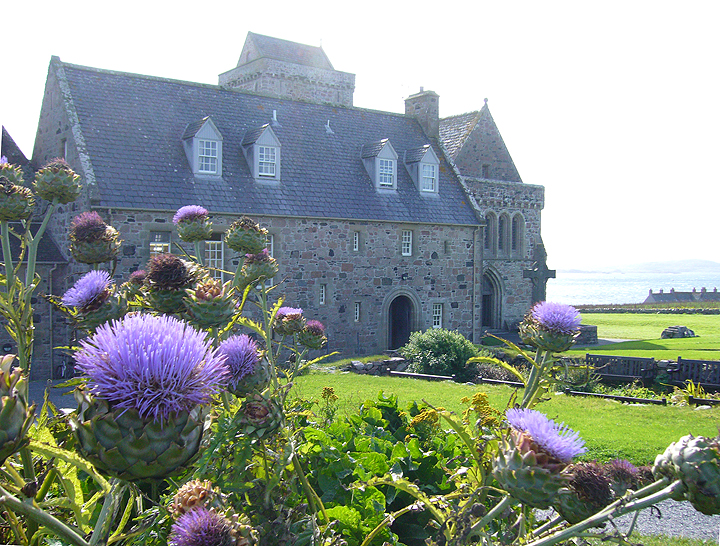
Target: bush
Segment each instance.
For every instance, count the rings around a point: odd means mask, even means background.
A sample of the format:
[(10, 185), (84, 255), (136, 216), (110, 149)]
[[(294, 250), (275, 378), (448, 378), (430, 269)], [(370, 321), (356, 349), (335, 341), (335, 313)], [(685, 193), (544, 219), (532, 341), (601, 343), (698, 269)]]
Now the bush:
[(409, 370), (418, 373), (438, 375), (456, 375), (456, 380), (464, 382), (475, 379), (476, 373), (476, 367), (466, 365), (468, 359), (479, 355), (479, 349), (458, 332), (444, 329), (431, 329), (424, 332), (413, 332), (407, 344), (398, 351), (405, 358), (410, 361)]

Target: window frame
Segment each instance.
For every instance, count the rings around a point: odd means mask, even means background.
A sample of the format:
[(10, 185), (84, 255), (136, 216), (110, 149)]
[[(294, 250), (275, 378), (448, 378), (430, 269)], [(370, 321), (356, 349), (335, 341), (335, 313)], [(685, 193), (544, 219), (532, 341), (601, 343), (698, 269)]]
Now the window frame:
[(388, 189), (394, 189), (396, 185), (397, 160), (389, 158), (378, 158), (377, 174), (378, 186), (379, 188)]
[(403, 229), (401, 232), (401, 256), (412, 256), (413, 252), (413, 231)]
[(433, 303), (432, 306), (431, 324), (433, 329), (439, 329), (443, 327), (443, 310), (443, 303)]
[[(218, 174), (219, 170), (220, 152), (220, 142), (217, 140), (202, 138), (204, 139), (198, 138), (197, 143), (197, 174)], [(210, 163), (214, 165), (214, 168), (206, 168), (206, 160)]]
[[(277, 146), (257, 145), (258, 177), (265, 178), (277, 178), (277, 166), (278, 148)], [(265, 169), (272, 167), (271, 171)], [(269, 159), (267, 155), (273, 156)]]
[(361, 302), (355, 302), (354, 305), (354, 322), (358, 323), (361, 322), (361, 316), (362, 318), (361, 311)]
[[(204, 263), (208, 270), (211, 277), (222, 282), (224, 281), (224, 268), (225, 250), (222, 234), (218, 233), (212, 235), (211, 239), (205, 241), (204, 259)], [(215, 261), (215, 265), (210, 263)], [(219, 260), (219, 266), (216, 264)], [(217, 255), (219, 250), (219, 258)]]
[[(437, 174), (438, 170), (437, 165), (430, 163), (421, 163), (421, 181), (420, 188), (422, 192), (433, 193), (437, 193)], [(432, 169), (432, 176), (426, 176), (426, 169)], [(425, 184), (430, 179), (430, 183), (429, 187)]]
[(167, 231), (150, 231), (149, 250), (150, 254), (150, 258), (170, 252), (171, 244), (171, 232)]
[(355, 252), (359, 252), (360, 248), (360, 232), (358, 231), (354, 231), (353, 234), (353, 251)]
[(318, 296), (319, 305), (326, 305), (327, 299), (327, 284), (323, 283), (319, 285), (319, 298)]

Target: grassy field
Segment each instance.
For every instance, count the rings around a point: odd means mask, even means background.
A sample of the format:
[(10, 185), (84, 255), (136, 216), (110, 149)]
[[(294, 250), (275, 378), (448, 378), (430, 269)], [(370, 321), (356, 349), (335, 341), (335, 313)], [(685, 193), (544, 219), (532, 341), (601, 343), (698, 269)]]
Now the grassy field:
[[(587, 352), (603, 354), (621, 354), (627, 356), (653, 357), (658, 360), (665, 359), (676, 360), (678, 356), (691, 359), (720, 360), (720, 315), (697, 315), (693, 314), (671, 315), (666, 314), (600, 313), (585, 313), (583, 317), (583, 324), (598, 326), (598, 338), (634, 340), (609, 345), (581, 347), (568, 351), (569, 355), (583, 355)], [(661, 339), (661, 333), (667, 326), (682, 325), (692, 329), (698, 337), (681, 339)]]
[[(638, 465), (648, 464), (672, 442), (689, 433), (696, 435), (716, 436), (720, 422), (720, 408), (698, 411), (687, 407), (659, 406), (632, 406), (605, 400), (551, 395), (537, 409), (577, 430), (585, 440), (589, 451), (586, 458), (607, 461), (616, 458), (625, 458)], [(513, 390), (509, 387), (489, 385), (472, 386), (447, 382), (433, 382), (404, 378), (367, 376), (340, 372), (328, 366), (324, 370), (317, 370), (297, 379), (294, 391), (296, 395), (311, 399), (319, 399), (324, 386), (333, 387), (339, 398), (339, 415), (354, 412), (364, 400), (377, 398), (380, 391), (398, 396), (400, 407), (404, 409), (412, 400), (424, 400), (436, 407), (443, 407), (458, 414), (467, 406), (460, 401), (464, 397), (468, 397), (478, 390), (488, 393), (491, 405), (499, 411), (504, 411)]]

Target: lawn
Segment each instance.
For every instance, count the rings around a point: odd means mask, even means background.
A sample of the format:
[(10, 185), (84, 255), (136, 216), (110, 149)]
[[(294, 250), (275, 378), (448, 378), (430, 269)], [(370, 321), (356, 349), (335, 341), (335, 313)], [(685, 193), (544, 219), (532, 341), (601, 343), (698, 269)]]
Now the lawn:
[[(648, 464), (672, 442), (687, 434), (716, 436), (720, 422), (720, 408), (701, 410), (686, 407), (662, 406), (633, 406), (605, 400), (551, 395), (537, 409), (577, 430), (585, 440), (589, 451), (585, 458), (606, 462), (615, 458), (625, 458), (638, 465)], [(377, 399), (379, 392), (397, 395), (401, 407), (406, 407), (412, 400), (424, 400), (437, 407), (443, 407), (458, 414), (466, 407), (460, 400), (479, 390), (487, 392), (492, 407), (504, 412), (513, 389), (503, 386), (485, 385), (473, 386), (448, 382), (430, 382), (408, 378), (378, 377), (339, 372), (330, 366), (296, 379), (295, 395), (318, 400), (324, 387), (333, 387), (339, 398), (339, 415), (354, 412), (365, 399)]]
[[(599, 346), (594, 345), (575, 348), (567, 353), (571, 355), (583, 355), (587, 352), (603, 354), (619, 354), (627, 356), (653, 357), (657, 360), (676, 360), (678, 356), (691, 359), (720, 360), (720, 315), (684, 314), (680, 315), (619, 313), (585, 313), (583, 317), (583, 324), (598, 326), (598, 338), (634, 340)], [(698, 337), (681, 339), (661, 339), (661, 334), (664, 329), (675, 325), (683, 325), (693, 330)]]

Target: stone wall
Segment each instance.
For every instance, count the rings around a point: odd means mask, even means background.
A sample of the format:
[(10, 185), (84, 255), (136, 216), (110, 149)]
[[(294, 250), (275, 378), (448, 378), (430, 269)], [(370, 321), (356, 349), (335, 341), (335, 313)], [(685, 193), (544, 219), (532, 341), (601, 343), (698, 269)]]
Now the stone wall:
[[(472, 337), (474, 324), (473, 305), (480, 281), (474, 277), (474, 228), (465, 227), (292, 218), (255, 217), (273, 236), (274, 255), (280, 266), (275, 282), (281, 282), (277, 292), (287, 295), (286, 304), (303, 308), (308, 318), (320, 320), (327, 326), (329, 341), (328, 350), (339, 350), (348, 355), (377, 354), (388, 348), (388, 307), (397, 295), (406, 295), (413, 303), (412, 330), (424, 330), (432, 326), (432, 303), (443, 304), (443, 326)], [(132, 271), (144, 268), (149, 258), (149, 244), (151, 231), (169, 231), (175, 253), (179, 241), (172, 227), (172, 213), (97, 210), (117, 230), (124, 241), (117, 269), (118, 282), (124, 282)], [(401, 230), (413, 231), (413, 256), (401, 256)], [(214, 215), (212, 219), (215, 230), (223, 233), (236, 217)], [(225, 247), (225, 269), (234, 272), (241, 258)], [(357, 230), (360, 238), (359, 251), (353, 251), (354, 234)], [(355, 322), (355, 302), (360, 303), (360, 320)], [(325, 286), (325, 304), (320, 303), (321, 284)], [(192, 245), (184, 245), (190, 252)]]

